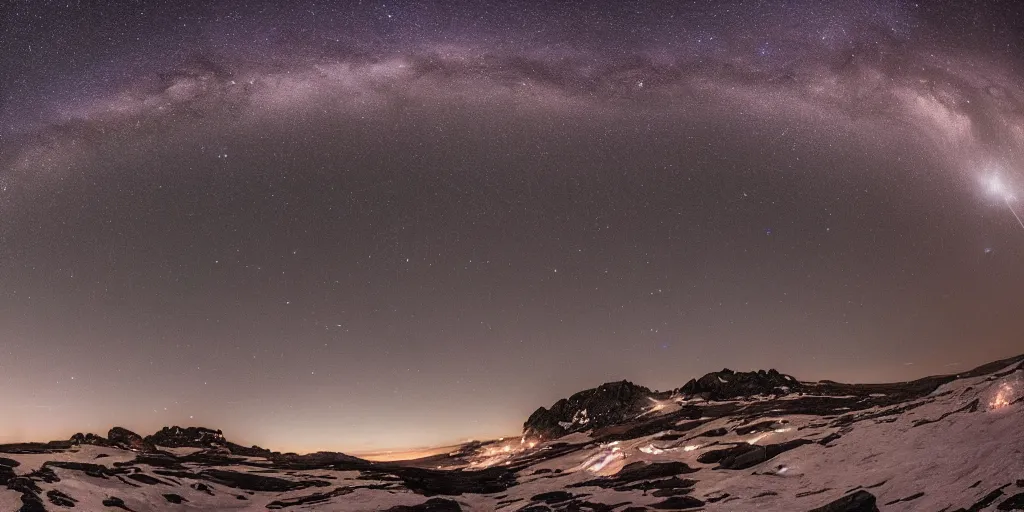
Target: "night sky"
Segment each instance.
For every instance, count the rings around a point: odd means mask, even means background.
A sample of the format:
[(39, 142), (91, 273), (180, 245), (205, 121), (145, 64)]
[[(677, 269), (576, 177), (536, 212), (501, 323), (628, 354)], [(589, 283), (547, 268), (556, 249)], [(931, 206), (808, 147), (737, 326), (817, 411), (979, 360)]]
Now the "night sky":
[(626, 2), (530, 3), (275, 2), (110, 2), (13, 0), (0, 9), (0, 441), (58, 439), (121, 425), (146, 435), (165, 425), (220, 427), (230, 440), (280, 450), (357, 452), (514, 435), (534, 408), (602, 382), (626, 379), (657, 389), (672, 389), (711, 370), (774, 368), (806, 380), (895, 381), (957, 371), (1024, 351), (1024, 228), (1013, 215), (1024, 210), (1024, 126), (1024, 9), (1015, 2)]

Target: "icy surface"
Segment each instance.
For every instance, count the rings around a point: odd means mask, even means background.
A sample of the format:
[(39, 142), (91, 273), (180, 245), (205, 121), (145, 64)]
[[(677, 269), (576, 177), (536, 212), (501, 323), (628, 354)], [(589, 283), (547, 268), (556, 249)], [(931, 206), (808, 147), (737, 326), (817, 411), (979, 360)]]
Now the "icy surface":
[[(885, 389), (836, 388), (834, 395), (795, 393), (781, 397), (715, 402), (677, 397), (657, 403), (628, 424), (574, 433), (558, 439), (513, 438), (475, 445), (464, 450), (404, 463), (375, 463), (361, 460), (306, 463), (233, 456), (189, 448), (161, 449), (165, 454), (148, 455), (117, 448), (83, 445), (47, 453), (0, 453), (1, 457), (17, 462), (13, 473), (29, 478), (42, 491), (37, 494), (47, 510), (68, 510), (50, 502), (46, 492), (55, 490), (78, 501), (72, 510), (111, 510), (102, 501), (119, 497), (132, 511), (171, 510), (269, 510), (369, 511), (424, 504), (428, 499), (451, 500), (460, 510), (601, 510), (601, 504), (620, 510), (630, 507), (733, 511), (737, 510), (804, 511), (828, 504), (858, 489), (872, 494), (879, 510), (994, 510), (1024, 490), (1017, 482), (1024, 479), (1024, 374), (1020, 359), (1007, 366), (975, 376), (951, 379), (930, 386), (892, 385)], [(19, 510), (23, 491), (11, 489), (0, 485), (0, 510)], [(182, 504), (171, 503), (164, 495), (181, 496)], [(576, 420), (582, 424), (588, 416), (584, 410)]]

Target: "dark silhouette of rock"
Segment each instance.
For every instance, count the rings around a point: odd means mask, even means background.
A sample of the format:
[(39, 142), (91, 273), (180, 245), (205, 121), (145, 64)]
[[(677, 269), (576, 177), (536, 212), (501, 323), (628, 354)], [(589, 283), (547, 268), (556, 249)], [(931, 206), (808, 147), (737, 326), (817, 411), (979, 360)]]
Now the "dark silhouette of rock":
[(0, 444), (0, 453), (21, 454), (44, 454), (64, 452), (72, 447), (71, 441), (50, 441), (45, 443), (33, 442), (5, 444)]
[(13, 468), (4, 465), (0, 465), (0, 485), (6, 486), (10, 481), (16, 477), (16, 473), (14, 472)]
[(35, 494), (26, 494), (28, 493), (22, 495), (21, 499), (22, 501), (22, 506), (17, 512), (47, 512), (47, 511), (41, 499)]
[(34, 493), (38, 494), (42, 491), (30, 477), (20, 476), (11, 479), (7, 484), (8, 489), (18, 492), (25, 493)]
[(573, 494), (563, 491), (550, 491), (552, 492), (547, 492), (536, 495), (530, 498), (531, 501), (536, 502), (542, 502), (548, 504), (556, 504), (572, 500), (575, 496)]
[(338, 452), (319, 452), (301, 455), (293, 453), (286, 453), (282, 454), (274, 452), (269, 458), (279, 467), (291, 469), (360, 469), (371, 466), (367, 461)]
[(645, 494), (652, 491), (652, 495), (658, 497), (664, 497), (688, 494), (692, 492), (697, 481), (690, 479), (682, 479), (677, 476), (655, 480), (646, 480), (629, 485), (614, 487), (615, 490), (620, 492), (640, 490)]
[(221, 431), (200, 427), (190, 427), (184, 428), (177, 426), (163, 428), (152, 435), (145, 437), (146, 441), (154, 445), (175, 448), (211, 448), (226, 447), (227, 443)]
[(1020, 510), (1024, 510), (1024, 493), (1018, 493), (1003, 501), (997, 506), (997, 510), (1003, 511)]
[(8, 489), (22, 494), (21, 498), (22, 506), (18, 512), (44, 512), (47, 510), (38, 494), (42, 491), (39, 487), (30, 477), (24, 476), (19, 477), (14, 474), (11, 465), (0, 465), (0, 480), (7, 479), (6, 485)]
[(250, 447), (242, 446), (228, 441), (226, 444), (227, 449), (234, 455), (249, 457), (260, 457), (269, 459), (279, 454), (279, 453), (254, 445)]
[(809, 512), (878, 512), (875, 495), (863, 490), (859, 490), (851, 494), (846, 495), (821, 507), (810, 510)]
[(329, 486), (330, 482), (319, 480), (294, 481), (273, 477), (262, 476), (256, 474), (214, 469), (209, 469), (198, 473), (201, 478), (230, 487), (246, 490), (273, 492), (282, 492), (307, 488)]
[(75, 499), (68, 495), (57, 490), (51, 490), (46, 492), (46, 495), (50, 502), (55, 505), (65, 507), (74, 507), (78, 500)]
[(20, 466), (20, 462), (12, 459), (0, 457), (0, 485), (6, 485), (17, 476), (13, 468)]
[(109, 497), (103, 500), (102, 504), (107, 507), (114, 507), (119, 508), (130, 511), (132, 510), (126, 506), (126, 505), (122, 499), (117, 497)]
[(773, 369), (767, 371), (761, 370), (754, 372), (737, 372), (727, 369), (721, 371), (709, 373), (698, 379), (692, 379), (679, 389), (679, 393), (689, 396), (698, 396), (712, 400), (724, 400), (762, 395), (782, 395), (802, 389), (802, 385), (794, 378), (780, 373)]
[(650, 505), (651, 508), (662, 510), (668, 509), (673, 510), (684, 510), (702, 507), (704, 502), (696, 498), (689, 496), (673, 496), (661, 502)]
[(709, 464), (718, 463), (720, 469), (746, 469), (771, 459), (784, 452), (803, 445), (814, 443), (806, 439), (798, 439), (789, 442), (765, 445), (740, 444), (731, 448), (709, 451), (700, 455), (697, 460), (702, 463)]
[(34, 480), (41, 481), (48, 483), (53, 483), (58, 482), (61, 480), (49, 465), (49, 461), (39, 469), (28, 474), (28, 476)]
[(406, 488), (418, 494), (428, 497), (440, 495), (455, 496), (467, 493), (484, 494), (498, 493), (516, 485), (515, 470), (508, 467), (493, 467), (475, 471), (450, 471), (408, 467), (392, 467), (387, 469), (387, 473), (368, 471), (363, 473), (364, 477), (379, 480), (399, 479)]
[(86, 463), (58, 461), (48, 461), (44, 463), (42, 470), (52, 467), (82, 472), (89, 476), (97, 478), (107, 478), (116, 474), (124, 474), (128, 470), (121, 468), (109, 468), (105, 465)]
[(71, 437), (70, 441), (72, 445), (81, 445), (85, 444), (89, 445), (102, 446), (106, 447), (112, 445), (107, 439), (92, 433), (83, 434), (81, 433), (76, 433)]
[(452, 500), (437, 498), (433, 498), (420, 505), (410, 506), (398, 506), (389, 508), (384, 512), (461, 512), (462, 508), (458, 503)]
[(976, 512), (982, 510), (990, 505), (1000, 498), (1004, 494), (1001, 490), (1010, 484), (1007, 484), (1002, 487), (994, 490), (988, 494), (969, 508), (969, 512)]
[(188, 501), (188, 500), (179, 495), (170, 493), (161, 495), (169, 502), (175, 504), (180, 504)]
[(143, 437), (129, 430), (119, 427), (113, 427), (108, 434), (107, 439), (112, 446), (116, 446), (121, 448), (144, 453), (151, 453), (156, 451), (155, 446), (151, 443), (145, 441)]
[(214, 494), (211, 488), (207, 485), (198, 481), (197, 483), (190, 484), (192, 488), (198, 491), (207, 493), (209, 495), (213, 496)]
[(537, 435), (547, 439), (556, 438), (572, 432), (581, 431), (618, 424), (634, 418), (650, 408), (653, 404), (650, 399), (655, 394), (649, 389), (624, 380), (606, 384), (576, 393), (568, 398), (559, 400), (549, 409), (542, 407), (535, 411), (524, 424), (524, 432), (530, 435)]

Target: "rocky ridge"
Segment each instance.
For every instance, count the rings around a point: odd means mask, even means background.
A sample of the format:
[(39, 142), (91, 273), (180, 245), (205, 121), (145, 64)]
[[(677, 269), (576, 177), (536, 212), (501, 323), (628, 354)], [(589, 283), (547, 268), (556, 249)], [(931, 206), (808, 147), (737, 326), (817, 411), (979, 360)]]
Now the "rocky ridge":
[[(357, 510), (550, 512), (561, 511), (752, 510), (846, 512), (904, 510), (1024, 510), (1024, 458), (1014, 451), (1024, 430), (1024, 355), (988, 364), (964, 373), (889, 384), (854, 385), (831, 382), (803, 383), (777, 372), (714, 372), (671, 392), (659, 393), (623, 380), (581, 392), (532, 414), (523, 438), (472, 443), (439, 457), (394, 463), (372, 462), (338, 453), (284, 454), (231, 444), (220, 431), (198, 427), (169, 427), (145, 437), (115, 426), (106, 437), (78, 433), (69, 441), (0, 445), (0, 510), (174, 510)], [(561, 437), (539, 439), (542, 427)]]

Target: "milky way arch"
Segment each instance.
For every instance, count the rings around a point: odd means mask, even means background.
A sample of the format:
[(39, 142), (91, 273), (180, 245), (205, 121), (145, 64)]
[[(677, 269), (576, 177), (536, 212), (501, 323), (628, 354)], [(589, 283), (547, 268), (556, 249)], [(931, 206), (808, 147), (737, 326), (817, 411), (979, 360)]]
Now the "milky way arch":
[[(160, 59), (164, 69), (120, 80), (116, 87), (76, 98), (73, 91), (50, 103), (45, 121), (9, 134), (3, 148), (2, 190), (8, 207), (39, 192), (37, 188), (63, 176), (93, 153), (98, 142), (116, 137), (131, 145), (181, 124), (228, 132), (250, 123), (279, 123), (310, 116), (400, 116), (410, 106), (490, 110), (499, 116), (573, 117), (611, 123), (617, 115), (639, 109), (679, 116), (679, 123), (698, 123), (742, 113), (769, 123), (783, 118), (838, 137), (907, 141), (907, 151), (935, 152), (970, 179), (995, 169), (1015, 182), (1024, 159), (1024, 92), (1019, 75), (1006, 57), (950, 43), (951, 26), (924, 23), (911, 7), (858, 3), (846, 8), (800, 6), (720, 9), (681, 8), (673, 21), (648, 20), (640, 36), (621, 27), (604, 30), (601, 16), (583, 17), (574, 28), (561, 18), (545, 37), (530, 38), (531, 30), (497, 22), (473, 35), (454, 38), (460, 27), (431, 32), (420, 30), (384, 43), (377, 37), (350, 42), (312, 51), (307, 44), (283, 44), (272, 50), (246, 51), (243, 44), (224, 44), (211, 51), (195, 50), (185, 56)], [(421, 13), (415, 15), (436, 22), (439, 15)], [(342, 41), (322, 34), (323, 40)]]

